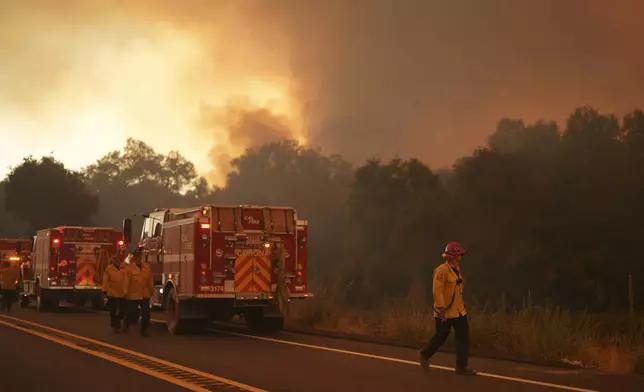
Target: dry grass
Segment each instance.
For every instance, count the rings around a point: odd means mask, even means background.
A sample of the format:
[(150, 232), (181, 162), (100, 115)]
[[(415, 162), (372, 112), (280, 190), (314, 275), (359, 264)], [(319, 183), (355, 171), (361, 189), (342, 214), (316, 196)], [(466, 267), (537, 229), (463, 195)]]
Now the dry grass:
[[(558, 308), (527, 307), (513, 311), (487, 310), (483, 308), (469, 310), (471, 329), (471, 346), (473, 352), (492, 352), (540, 359), (572, 362), (594, 367), (606, 372), (619, 373), (644, 372), (644, 318), (624, 317), (620, 320), (613, 317), (600, 317), (581, 314), (573, 314)], [(291, 316), (287, 323), (295, 326), (330, 331), (396, 339), (408, 342), (425, 342), (433, 332), (433, 320), (429, 305), (423, 301), (409, 298), (384, 304), (380, 309), (368, 311), (356, 309), (349, 309), (343, 306), (342, 295), (330, 295), (322, 289), (313, 300), (293, 302), (291, 309)], [(453, 335), (447, 344), (453, 346)]]

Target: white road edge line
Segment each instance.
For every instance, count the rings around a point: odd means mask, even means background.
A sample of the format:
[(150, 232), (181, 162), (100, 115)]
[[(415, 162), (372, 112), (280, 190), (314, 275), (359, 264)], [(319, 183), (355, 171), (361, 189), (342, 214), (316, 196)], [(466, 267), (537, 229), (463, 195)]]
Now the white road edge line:
[[(209, 330), (220, 333), (248, 338), (270, 342), (284, 344), (301, 347), (362, 357), (416, 366), (420, 366), (418, 362), (364, 353), (345, 350), (302, 343), (247, 334), (222, 330), (214, 328), (209, 328)], [(569, 391), (580, 392), (601, 392), (596, 390), (575, 387), (521, 378), (513, 377), (490, 373), (480, 372), (476, 376), (492, 378), (509, 381), (540, 386)], [(433, 368), (448, 371), (454, 371), (455, 369), (450, 367), (435, 365), (429, 365)], [(166, 324), (165, 320), (151, 319), (151, 322)]]
[[(419, 366), (419, 362), (410, 361), (397, 358), (376, 355), (357, 352), (320, 346), (313, 345), (289, 341), (246, 334), (216, 329), (209, 329), (215, 332), (244, 337), (260, 340), (291, 345), (296, 346), (357, 356), (411, 365), (415, 366)], [(480, 372), (476, 375), (480, 376), (499, 379), (503, 380), (535, 385), (577, 392), (600, 392), (595, 390), (580, 388), (557, 384), (495, 374)], [(453, 371), (456, 369), (448, 367), (435, 365), (429, 365), (433, 368), (444, 370)]]

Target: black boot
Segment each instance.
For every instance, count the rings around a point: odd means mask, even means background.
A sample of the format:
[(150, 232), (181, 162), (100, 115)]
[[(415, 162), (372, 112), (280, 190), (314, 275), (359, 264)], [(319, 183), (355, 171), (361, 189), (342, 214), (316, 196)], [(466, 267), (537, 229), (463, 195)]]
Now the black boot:
[(468, 366), (464, 366), (466, 367), (457, 367), (455, 370), (456, 373), (460, 375), (476, 375), (478, 372)]
[(430, 370), (429, 359), (425, 357), (421, 352), (420, 355), (420, 364), (421, 368), (425, 371), (429, 371)]

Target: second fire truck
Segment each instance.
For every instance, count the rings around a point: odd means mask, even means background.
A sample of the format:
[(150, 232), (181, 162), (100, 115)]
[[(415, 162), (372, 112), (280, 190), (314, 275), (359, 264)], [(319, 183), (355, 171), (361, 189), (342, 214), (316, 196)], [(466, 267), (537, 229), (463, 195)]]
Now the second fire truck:
[(23, 276), (31, 275), (33, 280), (23, 279), (23, 288), (22, 305), (26, 306), (30, 298), (36, 301), (37, 310), (44, 311), (56, 308), (61, 300), (83, 306), (89, 299), (93, 308), (100, 309), (105, 305), (101, 287), (103, 272), (112, 257), (122, 258), (125, 250), (125, 242), (121, 232), (112, 228), (100, 227), (63, 226), (54, 228), (39, 230), (33, 238), (31, 265), (23, 270)]
[(29, 265), (31, 254), (30, 246), (32, 241), (28, 238), (14, 238), (10, 239), (4, 238), (0, 240), (0, 266), (7, 261), (14, 266), (21, 269), (21, 278), (19, 282), (20, 284), (24, 278), (30, 279), (30, 276), (25, 276), (22, 272), (24, 267)]
[[(197, 208), (179, 209), (159, 209), (145, 216), (137, 251), (152, 268), (156, 289), (151, 300), (152, 304), (166, 310), (168, 329), (173, 335), (202, 327), (214, 320), (230, 320), (236, 313), (243, 316), (249, 328), (265, 331), (277, 331), (283, 329), (284, 315), (279, 308), (277, 298), (278, 274), (284, 274), (291, 300), (309, 298), (307, 275), (308, 223), (298, 219), (295, 208), (242, 205), (205, 205)], [(285, 261), (283, 271), (276, 266), (275, 247), (282, 248)], [(131, 236), (132, 221), (126, 217), (123, 232), (129, 244)]]
[(31, 240), (28, 238), (11, 238), (13, 239), (2, 238), (0, 241), (0, 264), (5, 261), (9, 261), (19, 267), (25, 262), (29, 260), (31, 251), (30, 250)]

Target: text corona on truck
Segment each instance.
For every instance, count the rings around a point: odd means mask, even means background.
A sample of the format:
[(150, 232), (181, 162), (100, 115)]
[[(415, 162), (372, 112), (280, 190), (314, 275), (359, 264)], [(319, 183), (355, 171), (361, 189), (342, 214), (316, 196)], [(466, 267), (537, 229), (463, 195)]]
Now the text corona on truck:
[(271, 252), (270, 249), (266, 248), (262, 248), (260, 249), (235, 249), (235, 256), (239, 257), (242, 256), (248, 256), (265, 257), (269, 257)]

